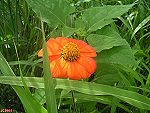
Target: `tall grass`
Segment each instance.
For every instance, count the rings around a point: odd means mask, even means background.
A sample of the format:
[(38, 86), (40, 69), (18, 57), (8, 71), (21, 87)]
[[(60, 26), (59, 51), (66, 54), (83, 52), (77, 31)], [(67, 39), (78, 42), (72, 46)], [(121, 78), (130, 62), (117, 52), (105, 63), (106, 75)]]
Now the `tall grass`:
[[(71, 13), (67, 17), (67, 21), (62, 24), (55, 25), (58, 21), (52, 18), (44, 21), (43, 17), (48, 17), (50, 14), (44, 13), (41, 18), (37, 12), (40, 10), (35, 8), (39, 6), (34, 5), (34, 2), (29, 0), (0, 0), (0, 12), (1, 16), (0, 21), (0, 86), (0, 109), (6, 109), (10, 107), (12, 109), (17, 113), (21, 112), (32, 113), (70, 113), (74, 112), (87, 113), (96, 113), (100, 112), (105, 113), (127, 113), (125, 112), (134, 113), (148, 113), (150, 110), (150, 64), (150, 20), (150, 4), (149, 0), (126, 0), (122, 1), (112, 0), (91, 0), (87, 1), (75, 0), (71, 0), (63, 1), (64, 6), (68, 7)], [(98, 55), (96, 59), (97, 63), (97, 70), (90, 79), (86, 80), (91, 82), (67, 80), (68, 79), (59, 79), (53, 80), (49, 71), (49, 64), (45, 48), (45, 41), (51, 37), (56, 37), (59, 36), (66, 36), (85, 40), (97, 50)], [(90, 8), (95, 7), (99, 7), (107, 5), (127, 5), (129, 4), (134, 4), (131, 6), (125, 7), (123, 13), (116, 17), (112, 17), (114, 20), (107, 20), (108, 24), (102, 22), (99, 26), (100, 30), (96, 28), (88, 27), (90, 24), (92, 16), (95, 16), (96, 11), (93, 15), (89, 15), (88, 19), (85, 17), (89, 14), (85, 12)], [(38, 50), (42, 48), (42, 44), (45, 51), (44, 59), (38, 59), (37, 54)], [(84, 22), (80, 20), (82, 18), (90, 22), (84, 27)], [(48, 0), (53, 2), (57, 6), (57, 0)], [(59, 8), (64, 8), (60, 6), (55, 13), (59, 15)], [(137, 65), (133, 60), (134, 56), (135, 57)], [(110, 39), (106, 40), (102, 37), (107, 37)], [(95, 37), (102, 38), (98, 41)], [(40, 8), (44, 10), (48, 10), (43, 7)], [(60, 19), (63, 19), (64, 17), (60, 15)], [(117, 41), (114, 43), (108, 40)], [(109, 42), (109, 44), (103, 43), (101, 42)], [(100, 17), (99, 15), (94, 21)], [(54, 20), (54, 24), (50, 22)], [(119, 52), (115, 57), (115, 53)], [(41, 3), (37, 0), (36, 3)], [(40, 5), (45, 3), (43, 1)], [(124, 47), (128, 45), (131, 47)]]

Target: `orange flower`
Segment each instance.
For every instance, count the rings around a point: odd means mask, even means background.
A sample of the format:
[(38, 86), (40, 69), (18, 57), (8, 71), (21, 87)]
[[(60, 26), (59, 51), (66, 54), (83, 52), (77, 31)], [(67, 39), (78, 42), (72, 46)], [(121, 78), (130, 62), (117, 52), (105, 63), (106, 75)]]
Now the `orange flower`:
[[(96, 63), (93, 57), (96, 57), (96, 53), (93, 47), (90, 46), (86, 43), (80, 40), (78, 40), (70, 38), (60, 37), (55, 38), (57, 39), (51, 38), (46, 42), (46, 43), (48, 54), (48, 55), (50, 62), (50, 67), (53, 78), (67, 78), (77, 80), (88, 78), (96, 69)], [(38, 56), (42, 57), (42, 51), (41, 49), (38, 53)]]

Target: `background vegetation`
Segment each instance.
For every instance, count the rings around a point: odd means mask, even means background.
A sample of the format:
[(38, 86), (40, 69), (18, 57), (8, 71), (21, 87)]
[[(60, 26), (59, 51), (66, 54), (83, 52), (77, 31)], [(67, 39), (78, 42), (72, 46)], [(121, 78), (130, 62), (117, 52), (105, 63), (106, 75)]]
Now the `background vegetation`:
[[(14, 110), (14, 113), (47, 113), (45, 112), (54, 113), (123, 113), (150, 113), (150, 54), (150, 0), (120, 0), (122, 1), (114, 0), (1, 0), (0, 3), (0, 67), (0, 109), (6, 108), (10, 108)], [(47, 60), (46, 51), (43, 59), (38, 58), (37, 55), (38, 50), (42, 48), (42, 44), (45, 45), (45, 39), (47, 40), (51, 37), (57, 37), (60, 36), (70, 37), (83, 40), (93, 46), (97, 52), (96, 63), (97, 61), (97, 70), (89, 79), (81, 81), (76, 81), (64, 79), (60, 79), (52, 80), (49, 70), (49, 65)], [(44, 63), (42, 66), (42, 60)]]

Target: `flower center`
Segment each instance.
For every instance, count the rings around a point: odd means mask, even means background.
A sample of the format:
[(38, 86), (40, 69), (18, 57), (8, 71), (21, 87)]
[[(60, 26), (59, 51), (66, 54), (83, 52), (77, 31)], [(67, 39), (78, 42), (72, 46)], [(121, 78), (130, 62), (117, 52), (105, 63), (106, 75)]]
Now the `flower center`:
[(75, 61), (80, 55), (79, 49), (77, 45), (74, 43), (71, 42), (67, 43), (67, 44), (63, 46), (62, 50), (62, 54), (61, 52), (63, 58), (66, 60), (70, 61), (71, 62)]

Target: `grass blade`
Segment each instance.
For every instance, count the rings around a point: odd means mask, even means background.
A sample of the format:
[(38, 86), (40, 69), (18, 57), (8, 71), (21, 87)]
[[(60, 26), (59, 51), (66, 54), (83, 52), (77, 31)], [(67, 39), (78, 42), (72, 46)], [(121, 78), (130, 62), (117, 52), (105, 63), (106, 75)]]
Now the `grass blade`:
[(132, 36), (131, 37), (131, 41), (132, 39), (137, 32), (149, 21), (150, 21), (150, 15), (142, 21), (136, 28), (133, 32)]
[(57, 106), (55, 96), (55, 91), (54, 86), (53, 79), (50, 72), (50, 67), (49, 63), (50, 65), (48, 58), (47, 50), (46, 45), (44, 33), (44, 30), (42, 20), (41, 22), (42, 31), (43, 37), (43, 49), (42, 47), (43, 51), (43, 64), (44, 78), (44, 82), (45, 92), (47, 107), (48, 113), (57, 113)]
[[(139, 94), (135, 92), (130, 91), (118, 88), (106, 85), (94, 83), (85, 82), (81, 81), (70, 80), (64, 79), (56, 79), (56, 89), (74, 90), (76, 90), (75, 91), (89, 95), (93, 95), (97, 96), (102, 95), (108, 95), (113, 96), (130, 104), (134, 106), (139, 108), (144, 109), (150, 110), (150, 98), (147, 97)], [(28, 86), (28, 87), (43, 88), (44, 88), (44, 83), (43, 78), (33, 77), (24, 77), (25, 80)], [(13, 85), (18, 84), (21, 86), (23, 85), (20, 77), (10, 77), (0, 76), (0, 83)], [(13, 83), (12, 81), (13, 79)]]

